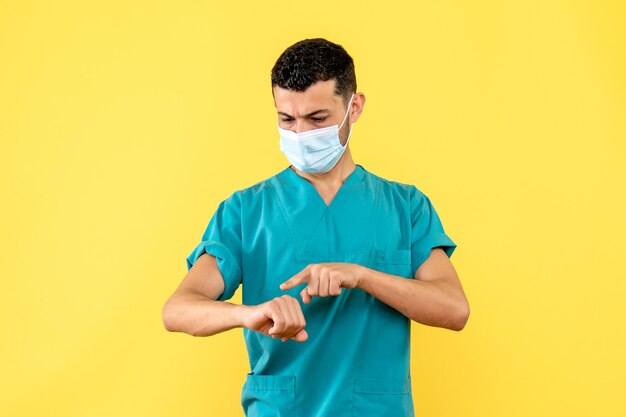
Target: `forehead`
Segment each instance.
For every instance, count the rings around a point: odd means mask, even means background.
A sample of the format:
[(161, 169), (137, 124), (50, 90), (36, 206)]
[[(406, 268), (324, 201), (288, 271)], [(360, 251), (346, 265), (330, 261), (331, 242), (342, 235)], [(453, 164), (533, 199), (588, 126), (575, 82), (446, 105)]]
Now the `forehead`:
[(301, 113), (305, 113), (322, 108), (332, 109), (341, 106), (341, 96), (335, 93), (335, 79), (326, 81), (319, 81), (313, 84), (304, 91), (300, 92), (288, 90), (277, 86), (273, 87), (275, 105), (278, 111)]

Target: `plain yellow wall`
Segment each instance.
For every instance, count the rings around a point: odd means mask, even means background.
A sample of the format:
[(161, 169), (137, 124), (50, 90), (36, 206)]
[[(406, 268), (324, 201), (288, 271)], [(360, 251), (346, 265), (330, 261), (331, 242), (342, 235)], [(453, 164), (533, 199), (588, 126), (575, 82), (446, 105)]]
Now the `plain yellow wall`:
[(343, 45), (355, 60), (359, 90), (367, 95), (365, 110), (352, 133), (350, 144), (355, 161), (381, 177), (416, 185), (432, 199), (447, 232), (459, 246), (452, 258), (470, 302), (471, 317), (461, 333), (412, 323), (412, 372), (416, 415), (433, 417), (626, 416), (623, 398), (626, 370), (625, 301), (626, 167), (626, 9), (622, 1), (321, 1), (311, 2), (27, 1), (0, 1), (0, 184), (1, 190), (0, 297), (0, 416), (242, 416), (239, 399), (248, 364), (241, 328), (204, 339), (165, 331), (161, 321), (162, 305), (186, 273), (185, 258), (197, 243), (218, 203), (232, 192), (264, 179), (289, 166), (280, 149), (270, 85), (270, 69), (283, 49), (303, 38), (323, 37)]

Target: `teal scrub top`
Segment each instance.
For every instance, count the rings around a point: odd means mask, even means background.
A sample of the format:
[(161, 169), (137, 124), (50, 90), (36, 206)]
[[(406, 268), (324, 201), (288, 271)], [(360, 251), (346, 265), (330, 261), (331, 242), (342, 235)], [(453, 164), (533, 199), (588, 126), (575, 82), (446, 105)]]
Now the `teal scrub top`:
[(416, 186), (387, 180), (374, 174), (357, 164), (328, 206), (310, 182), (288, 167), (273, 176), (232, 194), (220, 203), (209, 222), (200, 242), (186, 259), (188, 270), (204, 252), (214, 255), (224, 280), (225, 290), (215, 299), (223, 301), (230, 299), (241, 284), (243, 305), (256, 305), (288, 293), (298, 299), (307, 323), (305, 328), (309, 336), (305, 342), (285, 341), (248, 329), (243, 329), (251, 371), (246, 375), (241, 394), (241, 403), (246, 416), (334, 417), (341, 416), (414, 416), (410, 369), (410, 319), (361, 289), (343, 289), (339, 296), (313, 297), (309, 304), (303, 304), (299, 294), (306, 283), (284, 291), (278, 286), (311, 263), (330, 262), (354, 263), (411, 280), (433, 247), (442, 247), (449, 258), (457, 246), (446, 233), (431, 201)]

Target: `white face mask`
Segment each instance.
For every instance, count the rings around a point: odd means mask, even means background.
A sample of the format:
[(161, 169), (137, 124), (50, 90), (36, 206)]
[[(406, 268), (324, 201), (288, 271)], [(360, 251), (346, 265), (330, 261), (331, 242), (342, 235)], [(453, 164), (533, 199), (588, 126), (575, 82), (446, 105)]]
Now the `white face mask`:
[(353, 93), (350, 100), (347, 111), (341, 124), (306, 131), (298, 133), (278, 127), (280, 138), (280, 149), (286, 156), (290, 163), (300, 170), (307, 173), (325, 173), (332, 169), (338, 161), (347, 147), (350, 137), (352, 126), (350, 126), (350, 131), (345, 145), (342, 146), (339, 137), (339, 131), (343, 125), (349, 113), (354, 95)]

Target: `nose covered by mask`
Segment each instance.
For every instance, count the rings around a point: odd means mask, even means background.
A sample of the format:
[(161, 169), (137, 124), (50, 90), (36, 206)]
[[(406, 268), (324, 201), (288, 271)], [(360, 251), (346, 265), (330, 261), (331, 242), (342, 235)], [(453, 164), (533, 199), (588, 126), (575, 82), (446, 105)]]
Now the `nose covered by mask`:
[(353, 93), (350, 100), (347, 111), (341, 124), (306, 131), (298, 133), (278, 127), (280, 138), (280, 149), (285, 155), (292, 165), (303, 172), (310, 173), (325, 173), (332, 169), (337, 163), (347, 147), (350, 137), (352, 126), (350, 126), (350, 131), (345, 145), (341, 145), (339, 136), (339, 132), (345, 121), (350, 110), (354, 93)]

